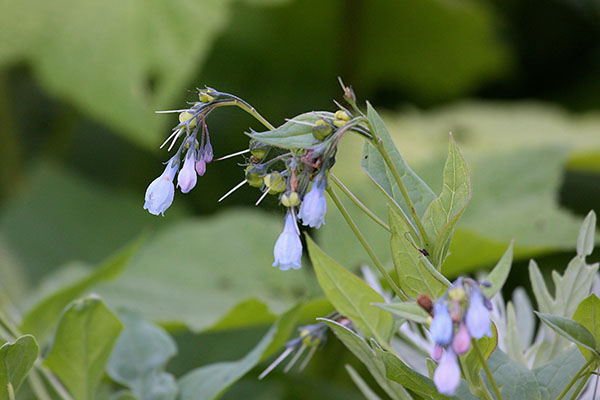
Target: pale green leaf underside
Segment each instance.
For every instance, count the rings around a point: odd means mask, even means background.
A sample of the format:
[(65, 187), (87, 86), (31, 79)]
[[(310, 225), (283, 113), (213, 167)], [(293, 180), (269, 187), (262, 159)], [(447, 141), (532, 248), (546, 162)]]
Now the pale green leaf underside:
[(312, 133), (312, 126), (321, 118), (333, 119), (334, 113), (319, 111), (320, 112), (313, 111), (296, 116), (282, 125), (273, 130), (262, 132), (253, 132), (247, 133), (248, 136), (260, 142), (265, 144), (288, 149), (310, 148), (318, 145), (323, 142), (316, 139)]

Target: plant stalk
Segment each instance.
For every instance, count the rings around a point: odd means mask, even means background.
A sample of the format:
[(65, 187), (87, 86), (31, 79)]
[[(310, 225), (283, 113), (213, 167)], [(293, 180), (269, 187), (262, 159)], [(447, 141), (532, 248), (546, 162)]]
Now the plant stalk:
[(364, 248), (373, 261), (375, 265), (388, 283), (396, 295), (403, 301), (407, 301), (408, 297), (396, 284), (391, 277), (368, 243), (356, 224), (349, 214), (332, 188), (329, 185), (326, 189), (329, 195), (332, 199), (349, 226)]
[(471, 343), (472, 341), (472, 346), (477, 354), (477, 355), (481, 362), (484, 370), (491, 384), (497, 400), (502, 400), (502, 395), (501, 397), (500, 391), (494, 379), (494, 378), (481, 349), (476, 339), (472, 337)]
[(558, 396), (555, 400), (561, 400), (568, 392), (575, 383), (581, 378), (582, 378), (584, 373), (592, 363), (597, 360), (593, 357), (590, 357), (590, 359), (581, 368), (577, 373), (570, 381), (560, 394)]

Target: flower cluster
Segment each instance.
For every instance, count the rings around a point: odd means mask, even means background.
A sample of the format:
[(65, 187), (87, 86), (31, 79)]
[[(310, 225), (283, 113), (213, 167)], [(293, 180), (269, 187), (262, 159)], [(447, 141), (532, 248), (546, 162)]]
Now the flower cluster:
[(470, 279), (458, 278), (443, 296), (434, 302), (426, 295), (420, 295), (417, 301), (432, 317), (430, 322), (429, 331), (432, 339), (435, 344), (431, 356), (439, 364), (434, 374), (434, 382), (439, 392), (448, 395), (454, 395), (460, 382), (461, 373), (458, 363), (457, 356), (465, 353), (469, 350), (472, 338), (478, 339), (484, 336), (492, 336), (490, 312), (492, 308), (490, 300), (484, 296), (478, 283)]
[[(279, 203), (286, 208), (284, 228), (275, 245), (273, 266), (285, 270), (301, 268), (302, 245), (299, 234), (298, 219), (306, 226), (318, 229), (323, 225), (327, 206), (325, 195), (328, 174), (335, 161), (337, 146), (343, 134), (351, 129), (359, 129), (357, 119), (353, 120), (351, 112), (341, 106), (337, 113), (317, 112), (309, 113), (309, 119), (291, 119), (288, 124), (307, 126), (315, 141), (312, 145), (298, 148), (280, 147), (251, 138), (248, 149), (219, 159), (250, 153), (249, 157), (241, 164), (245, 169), (245, 179), (219, 200), (223, 199), (243, 185), (248, 184), (261, 190), (262, 194), (256, 204), (269, 194), (279, 196)], [(179, 112), (179, 122), (163, 146), (170, 141), (169, 151), (182, 136), (180, 147), (167, 163), (165, 171), (150, 184), (146, 192), (144, 208), (154, 215), (163, 215), (173, 201), (175, 189), (173, 181), (177, 175), (177, 185), (182, 193), (188, 193), (196, 186), (198, 176), (204, 175), (207, 164), (213, 161), (213, 151), (205, 119), (208, 114), (218, 107), (233, 105), (255, 112), (247, 103), (233, 95), (207, 88), (198, 90), (199, 101), (190, 103), (191, 108), (164, 112)], [(257, 132), (251, 131), (248, 135), (253, 136)]]

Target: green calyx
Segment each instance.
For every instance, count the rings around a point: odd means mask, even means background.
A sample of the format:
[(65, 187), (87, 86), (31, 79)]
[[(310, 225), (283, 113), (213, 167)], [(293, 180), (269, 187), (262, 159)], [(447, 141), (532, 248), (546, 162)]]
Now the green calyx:
[(246, 180), (250, 186), (254, 187), (258, 187), (257, 188), (262, 186), (263, 180), (259, 174), (255, 172), (251, 172), (251, 171), (254, 167), (253, 165), (249, 165), (246, 169), (245, 172)]
[(197, 118), (192, 118), (195, 116), (194, 115), (186, 111), (183, 112), (179, 114), (179, 119), (180, 123), (183, 123), (188, 121), (189, 119), (189, 126), (190, 128), (194, 128), (196, 126)]
[(283, 192), (287, 189), (287, 185), (282, 175), (278, 172), (274, 172), (264, 176), (264, 182), (265, 186), (269, 189), (269, 194), (275, 194)]
[(291, 207), (295, 207), (299, 205), (300, 203), (300, 199), (298, 193), (294, 191), (295, 192), (292, 192), (286, 193), (281, 196), (281, 204), (287, 208)]
[(321, 119), (317, 121), (316, 120), (316, 125), (314, 126), (312, 130), (312, 134), (314, 138), (321, 141), (323, 140), (332, 133), (332, 128), (327, 122), (322, 119)]

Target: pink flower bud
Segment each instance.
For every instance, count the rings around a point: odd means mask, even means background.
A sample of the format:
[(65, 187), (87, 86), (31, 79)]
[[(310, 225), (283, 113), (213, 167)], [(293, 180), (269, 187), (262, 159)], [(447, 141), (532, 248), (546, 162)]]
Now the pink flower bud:
[(464, 323), (460, 323), (457, 332), (453, 338), (452, 347), (455, 352), (460, 355), (465, 353), (469, 350), (471, 338), (468, 329)]

